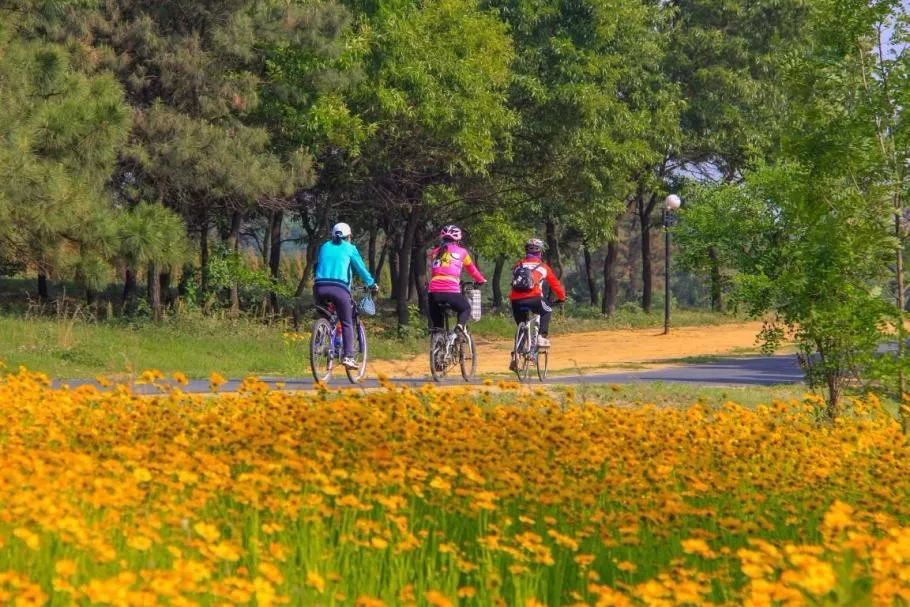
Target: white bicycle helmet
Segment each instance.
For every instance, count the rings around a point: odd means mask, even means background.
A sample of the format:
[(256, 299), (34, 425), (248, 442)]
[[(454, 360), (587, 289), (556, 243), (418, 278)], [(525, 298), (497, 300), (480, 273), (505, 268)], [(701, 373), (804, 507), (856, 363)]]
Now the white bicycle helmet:
[(349, 237), (353, 234), (350, 226), (346, 223), (340, 222), (334, 225), (332, 229), (332, 233), (333, 237), (341, 239)]
[(463, 236), (461, 228), (453, 224), (449, 224), (442, 228), (440, 232), (440, 238), (452, 240), (457, 242), (462, 240)]
[(541, 239), (535, 238), (531, 238), (525, 242), (525, 250), (528, 252), (542, 252), (545, 248), (545, 243)]

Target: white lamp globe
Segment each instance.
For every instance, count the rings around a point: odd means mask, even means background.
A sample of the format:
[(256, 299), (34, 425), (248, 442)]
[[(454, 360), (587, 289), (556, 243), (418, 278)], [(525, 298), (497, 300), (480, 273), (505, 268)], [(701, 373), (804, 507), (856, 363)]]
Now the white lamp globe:
[(666, 208), (671, 211), (677, 210), (681, 205), (681, 200), (679, 196), (675, 194), (671, 194), (665, 198), (665, 202)]

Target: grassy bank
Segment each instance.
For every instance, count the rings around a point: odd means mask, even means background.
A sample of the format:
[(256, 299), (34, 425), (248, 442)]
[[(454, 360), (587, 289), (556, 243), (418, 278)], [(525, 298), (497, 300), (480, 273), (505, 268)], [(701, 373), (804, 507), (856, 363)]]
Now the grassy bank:
[[(146, 321), (128, 321), (121, 319), (98, 321), (65, 315), (49, 317), (7, 314), (0, 316), (0, 358), (12, 369), (21, 365), (60, 378), (91, 377), (100, 374), (134, 373), (153, 368), (168, 372), (179, 370), (192, 377), (206, 377), (213, 369), (230, 376), (243, 376), (249, 374), (297, 376), (308, 374), (307, 339), (295, 341), (287, 339), (285, 334), (292, 330), (288, 322), (268, 324), (255, 320), (237, 320), (189, 315), (167, 319), (159, 325)], [(385, 317), (369, 319), (370, 355), (372, 359), (395, 359), (422, 352), (426, 346), (425, 331), (417, 324), (401, 338), (391, 320)], [(576, 312), (571, 316), (561, 312), (556, 313), (552, 328), (553, 334), (635, 327), (660, 326), (662, 315), (624, 312), (609, 320)], [(489, 315), (471, 327), (478, 336), (508, 338), (513, 335), (514, 325), (510, 315)], [(674, 326), (716, 324), (736, 321), (732, 316), (680, 311), (674, 315)]]

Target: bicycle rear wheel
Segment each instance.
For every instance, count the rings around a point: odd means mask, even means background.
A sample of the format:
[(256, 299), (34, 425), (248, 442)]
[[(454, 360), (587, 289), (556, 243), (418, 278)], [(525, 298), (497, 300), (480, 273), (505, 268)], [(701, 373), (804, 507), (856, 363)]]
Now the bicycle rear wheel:
[(445, 362), (446, 333), (442, 331), (433, 331), (430, 336), (430, 342), (429, 361), (432, 379), (438, 382), (444, 378), (447, 372), (447, 366)]
[(358, 364), (357, 368), (345, 368), (347, 376), (350, 382), (356, 384), (363, 378), (366, 372), (367, 362), (367, 339), (364, 326), (362, 322), (358, 320), (355, 328), (356, 332), (355, 337), (357, 341), (357, 346), (354, 353), (354, 357)]
[(527, 356), (529, 348), (528, 335), (526, 323), (520, 323), (517, 330), (514, 344), (515, 370), (519, 380), (524, 380), (527, 376), (529, 361)]
[(546, 379), (548, 370), (548, 349), (538, 349), (536, 357), (537, 376), (541, 382)]
[(476, 373), (476, 367), (477, 363), (476, 354), (473, 338), (470, 334), (465, 334), (462, 342), (459, 346), (459, 359), (462, 377), (466, 381), (471, 381), (474, 377)]
[(315, 381), (320, 382), (327, 382), (331, 379), (334, 363), (334, 358), (332, 350), (332, 333), (333, 329), (329, 322), (323, 318), (319, 318), (314, 323), (310, 343), (310, 361), (312, 374)]

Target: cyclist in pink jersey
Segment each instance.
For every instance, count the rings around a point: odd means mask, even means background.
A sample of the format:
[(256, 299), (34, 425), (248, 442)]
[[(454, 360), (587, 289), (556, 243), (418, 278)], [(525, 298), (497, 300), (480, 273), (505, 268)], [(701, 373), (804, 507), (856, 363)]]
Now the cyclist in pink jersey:
[(475, 264), (469, 252), (459, 244), (463, 235), (462, 230), (457, 225), (447, 225), (440, 232), (441, 243), (429, 252), (430, 279), (428, 287), (429, 295), (429, 312), (432, 330), (441, 330), (444, 325), (445, 304), (457, 312), (458, 318), (455, 330), (464, 334), (466, 324), (470, 316), (471, 305), (461, 291), (460, 280), (462, 270), (467, 271), (476, 283), (483, 284), (486, 280)]

